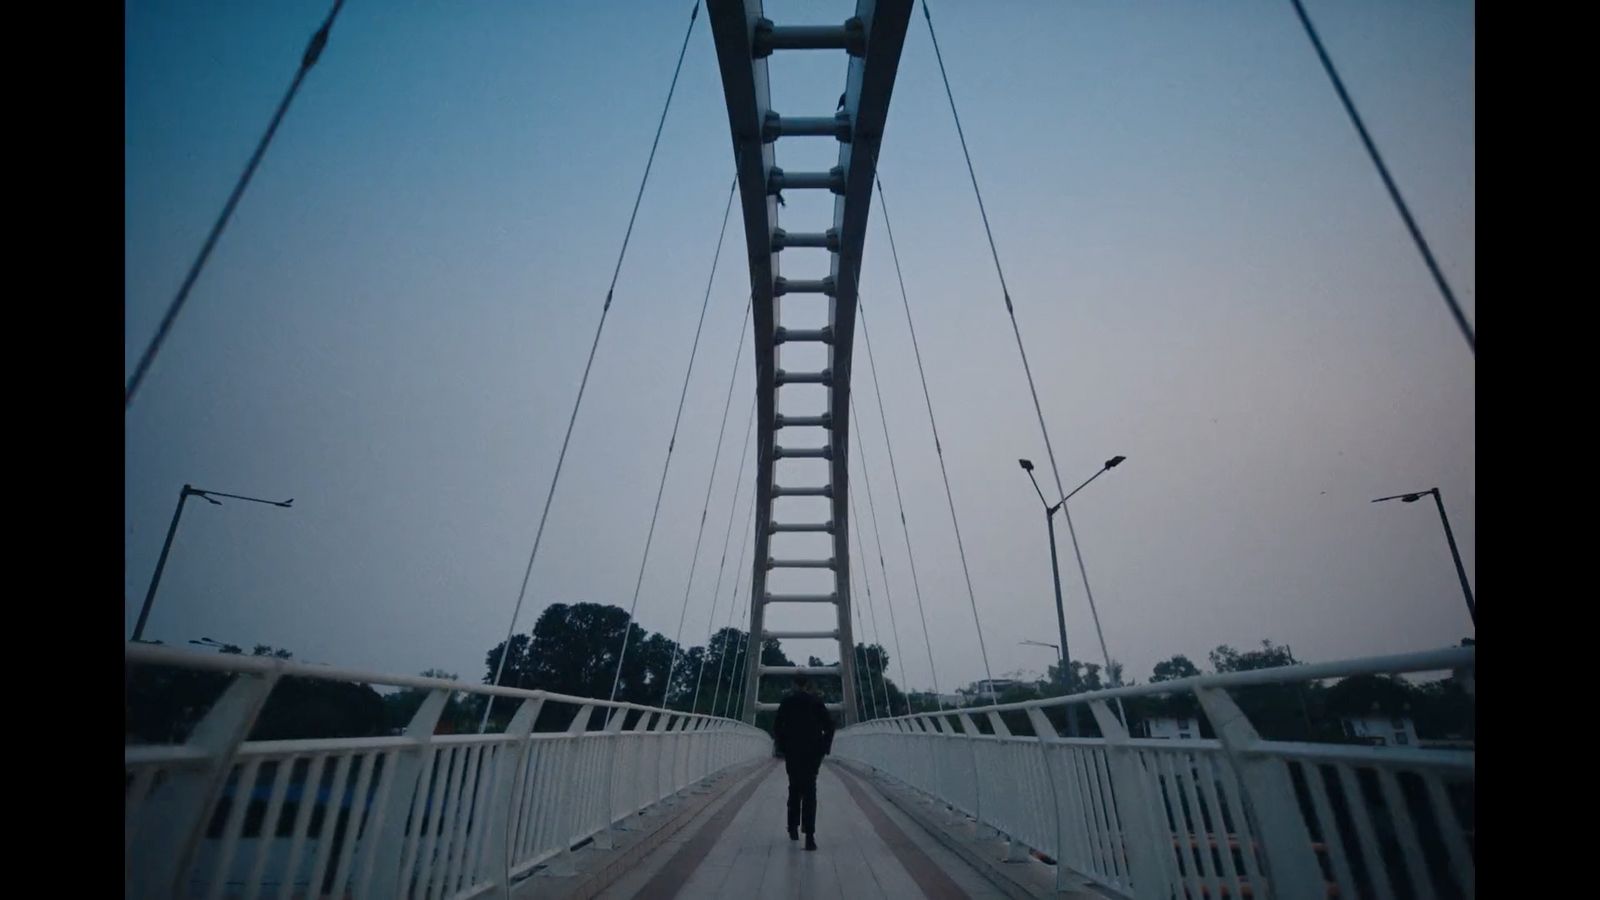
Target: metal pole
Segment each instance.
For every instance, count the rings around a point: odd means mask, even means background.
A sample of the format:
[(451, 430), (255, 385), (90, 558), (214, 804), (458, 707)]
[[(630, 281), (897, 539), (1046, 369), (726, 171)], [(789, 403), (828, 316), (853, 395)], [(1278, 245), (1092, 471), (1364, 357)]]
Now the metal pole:
[[(1059, 660), (1058, 677), (1064, 693), (1070, 693), (1071, 678), (1070, 663), (1064, 614), (1064, 606), (1059, 571), (1058, 557), (1053, 519), (1054, 513), (1060, 504), (1045, 511), (1049, 537), (1056, 608), (1058, 616)], [(1067, 710), (1066, 722), (1069, 736), (1076, 737), (1078, 734), (1076, 706)]]
[[(1061, 506), (1072, 539), (1077, 563), (1088, 600), (1092, 610), (1094, 603), (1093, 596), (1082, 557), (1080, 547), (1075, 537), (1070, 517), (1070, 513), (1063, 499)], [(1108, 685), (1111, 675), (1111, 661), (1101, 632), (1099, 636), (1102, 653), (1106, 666), (1106, 676)], [(1118, 711), (1121, 715), (1124, 728), (1129, 722), (1122, 699), (1119, 695), (1115, 699)]]
[(1476, 625), (1474, 597), (1448, 520), (1439, 489), (1435, 487), (1430, 490), (1434, 497), (1464, 595), (1465, 600), (1473, 626)]
[(140, 640), (147, 621), (180, 519), (186, 500), (194, 491), (191, 485), (185, 484), (181, 490), (179, 499), (172, 519), (139, 616), (130, 640), (135, 641)]
[(1058, 672), (1058, 678), (1064, 690), (1070, 687), (1070, 678), (1068, 666), (1069, 659), (1062, 592), (1059, 571), (1058, 557), (1053, 520), (1054, 509), (1046, 509), (1046, 515), (1049, 538), (1056, 609), (1058, 615), (1059, 653), (1060, 666)]

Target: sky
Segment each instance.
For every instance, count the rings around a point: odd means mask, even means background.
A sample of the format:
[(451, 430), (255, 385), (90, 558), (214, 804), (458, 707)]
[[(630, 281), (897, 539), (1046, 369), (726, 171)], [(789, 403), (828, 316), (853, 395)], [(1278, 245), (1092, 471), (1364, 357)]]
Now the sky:
[[(1271, 639), (1310, 661), (1438, 648), (1473, 634), (1438, 517), (1429, 504), (1371, 504), (1373, 497), (1440, 487), (1470, 580), (1475, 556), (1475, 365), (1288, 3), (940, 2), (931, 11), (1064, 482), (1071, 488), (1115, 454), (1128, 459), (1073, 499), (1070, 507), (1110, 655), (1142, 682), (1158, 660)], [(178, 645), (195, 638), (286, 647), (305, 660), (402, 674), (437, 668), (480, 680), (487, 650), (504, 638), (568, 418), (689, 15), (690, 2), (349, 2), (125, 420), (125, 633), (131, 633), (182, 485), (295, 502), (291, 510), (236, 502), (187, 505), (144, 637)], [(696, 643), (748, 607), (751, 465), (737, 478), (753, 384), (739, 210), (711, 271), (734, 162), (715, 52), (703, 12), (695, 24), (518, 625), (524, 632), (550, 602), (630, 603), (702, 300), (710, 300), (636, 614), (641, 626), (673, 636), (688, 594), (684, 644)], [(1045, 522), (1017, 458), (1049, 466), (920, 5), (907, 35), (879, 163), (992, 675), (1043, 674), (1057, 635)], [(125, 373), (130, 373), (272, 113), (328, 3), (167, 2), (125, 5)], [(859, 334), (853, 388), (868, 479), (851, 463), (872, 596), (864, 633), (890, 647), (891, 678), (947, 691), (986, 675), (878, 199), (873, 200), (861, 292), (884, 402), (878, 407)], [(1468, 316), (1475, 321), (1474, 8), (1451, 0), (1315, 0), (1306, 6)], [(842, 53), (780, 53), (771, 64), (774, 108), (789, 115), (828, 115), (844, 85)], [(1100, 661), (1093, 619), (1062, 528), (1064, 606), (1073, 658)], [(826, 138), (781, 141), (779, 166), (824, 169), (837, 150)], [(777, 23), (839, 22), (852, 4), (768, 3)], [(792, 197), (779, 222), (799, 231), (822, 224), (826, 207)], [(901, 530), (882, 423), (892, 440), (907, 526)], [(925, 640), (904, 547), (909, 533), (930, 639)], [(734, 395), (715, 473), (711, 465), (731, 376)], [(794, 642), (789, 655), (834, 655), (825, 645)]]

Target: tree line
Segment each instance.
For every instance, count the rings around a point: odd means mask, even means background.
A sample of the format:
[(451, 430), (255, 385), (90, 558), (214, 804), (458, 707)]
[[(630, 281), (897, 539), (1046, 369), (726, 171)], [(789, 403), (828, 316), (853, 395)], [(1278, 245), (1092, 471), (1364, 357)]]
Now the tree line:
[[(1329, 683), (1314, 681), (1243, 687), (1229, 693), (1264, 738), (1271, 740), (1325, 742), (1353, 741), (1345, 732), (1344, 719), (1373, 716), (1411, 719), (1420, 739), (1475, 740), (1474, 700), (1455, 677), (1419, 683), (1399, 676), (1361, 674)], [(1048, 682), (1015, 687), (999, 695), (999, 702), (1005, 703), (1135, 685), (1137, 680), (1123, 680), (1123, 665), (1111, 660), (1109, 675), (1103, 677), (1101, 665), (1071, 660), (1069, 682), (1061, 684), (1058, 665), (1050, 665)], [(1141, 723), (1160, 718), (1196, 719), (1201, 737), (1216, 737), (1192, 692), (1180, 691), (1165, 695), (1126, 697), (1119, 704), (1135, 734)], [(1210, 673), (1221, 674), (1301, 665), (1290, 648), (1264, 639), (1258, 648), (1243, 650), (1224, 644), (1209, 652)], [(1150, 685), (1208, 674), (1185, 655), (1178, 654), (1154, 664), (1149, 681)], [(1024, 713), (1008, 713), (1003, 717), (1014, 733), (1032, 734)], [(1086, 709), (1077, 720), (1080, 735), (1100, 736), (1100, 728)], [(1065, 713), (1055, 708), (1048, 713), (1058, 728), (1065, 728)]]
[[(727, 626), (703, 644), (684, 647), (629, 620), (626, 610), (611, 604), (555, 603), (543, 610), (532, 629), (486, 651), (482, 683), (508, 686), (590, 698), (611, 698), (636, 704), (715, 715), (740, 715), (751, 641), (748, 632)], [(1361, 676), (1326, 685), (1313, 682), (1237, 689), (1232, 694), (1266, 739), (1342, 741), (1341, 717), (1375, 714), (1411, 717), (1421, 737), (1473, 739), (1473, 699), (1452, 679), (1421, 684), (1389, 676)], [(372, 686), (287, 676), (269, 697), (249, 738), (258, 740), (385, 735), (405, 729), (427, 692), (411, 689), (381, 693)], [(229, 674), (140, 665), (129, 669), (126, 681), (126, 729), (129, 742), (169, 743), (182, 740), (225, 688)], [(938, 710), (942, 701), (930, 693), (906, 692), (887, 674), (891, 658), (879, 644), (857, 644), (855, 648), (857, 720)], [(1016, 686), (998, 695), (1003, 703), (1131, 685), (1115, 660), (1106, 671), (1098, 664), (1071, 660), (1065, 685), (1055, 664), (1044, 683)], [(1203, 736), (1212, 734), (1191, 693), (1125, 698), (1120, 706), (1137, 733), (1138, 723), (1161, 717), (1196, 718)], [(1300, 664), (1288, 648), (1263, 640), (1259, 648), (1241, 651), (1224, 644), (1208, 654), (1212, 672), (1225, 673)], [(450, 698), (436, 730), (442, 733), (477, 731), (487, 697), (461, 692)], [(1179, 654), (1155, 664), (1148, 681), (1159, 683), (1203, 674), (1187, 656)], [(576, 709), (566, 704), (548, 704), (535, 727), (541, 731), (567, 728)], [(763, 665), (795, 666), (778, 639), (768, 638), (758, 647)], [(787, 678), (762, 679), (757, 701), (775, 704), (790, 687)], [(827, 702), (843, 701), (839, 675), (812, 679)], [(492, 709), (490, 730), (503, 729), (517, 706), (502, 699)], [(1077, 734), (1096, 737), (1100, 729), (1086, 709), (1078, 713)], [(1025, 713), (1004, 715), (1013, 733), (1032, 734)], [(292, 659), (291, 651), (257, 644), (250, 654)], [(1065, 730), (1065, 711), (1052, 707), (1046, 714)], [(456, 674), (430, 669), (424, 675), (457, 681)], [(244, 654), (243, 647), (221, 644), (219, 652)], [(770, 728), (770, 712), (756, 716), (757, 725)], [(806, 665), (823, 666), (837, 663), (810, 656)]]

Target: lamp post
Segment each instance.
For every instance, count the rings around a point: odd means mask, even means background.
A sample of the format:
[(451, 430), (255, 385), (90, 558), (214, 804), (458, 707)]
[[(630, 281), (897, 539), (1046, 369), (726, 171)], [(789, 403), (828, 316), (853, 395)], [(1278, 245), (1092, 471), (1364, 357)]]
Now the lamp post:
[(1448, 520), (1439, 489), (1434, 487), (1424, 491), (1378, 498), (1372, 501), (1374, 503), (1397, 499), (1405, 503), (1413, 503), (1425, 496), (1431, 494), (1435, 502), (1460, 583), (1470, 618), (1474, 627), (1476, 623), (1474, 597)]
[[(1044, 507), (1051, 557), (1053, 583), (1058, 620), (1059, 652), (1060, 662), (1058, 676), (1064, 693), (1071, 693), (1070, 661), (1054, 528), (1054, 514), (1063, 508), (1069, 499), (1106, 471), (1122, 463), (1127, 457), (1119, 455), (1105, 461), (1101, 468), (1082, 483), (1052, 505), (1046, 500), (1033, 474), (1033, 463), (1027, 459), (1019, 459), (1019, 465), (1028, 475)], [(1076, 707), (1072, 707), (1072, 714), (1067, 717), (1069, 736), (1077, 736)]]
[(1119, 455), (1107, 460), (1100, 469), (1053, 505), (1046, 500), (1033, 474), (1033, 464), (1028, 459), (1019, 459), (1020, 466), (1027, 473), (1045, 509), (1051, 556), (1053, 582), (1058, 620), (1059, 651), (1061, 666), (1058, 674), (1064, 689), (1070, 688), (1070, 660), (1059, 571), (1059, 565), (1053, 521), (1054, 514), (1073, 496), (1106, 471), (1122, 463), (1127, 458)]
[(140, 613), (130, 640), (136, 642), (141, 639), (186, 501), (191, 496), (198, 496), (214, 505), (223, 505), (216, 497), (221, 497), (287, 508), (291, 507), (294, 498), (284, 501), (271, 501), (258, 498), (193, 488), (191, 484), (184, 484), (180, 492), (180, 496)]
[(1056, 652), (1058, 656), (1059, 672), (1065, 671), (1066, 660), (1061, 654), (1061, 647), (1056, 644), (1031, 640), (1021, 640), (1018, 645), (1028, 645), (1048, 648)]

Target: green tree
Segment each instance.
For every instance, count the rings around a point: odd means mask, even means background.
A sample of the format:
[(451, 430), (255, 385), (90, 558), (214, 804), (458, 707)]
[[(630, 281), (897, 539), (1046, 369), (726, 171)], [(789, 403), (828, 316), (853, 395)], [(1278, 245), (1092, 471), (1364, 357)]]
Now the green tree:
[(695, 703), (695, 712), (718, 715), (725, 708), (728, 696), (742, 676), (738, 669), (743, 663), (741, 652), (747, 641), (748, 633), (732, 627), (725, 627), (714, 634), (705, 648), (693, 648), (700, 651), (704, 661), (703, 671), (697, 658), (692, 676), (698, 680), (698, 700), (694, 687), (688, 689), (689, 700)]
[[(435, 734), (471, 733), (476, 731), (482, 712), (482, 696), (458, 691), (451, 694), (435, 728)], [(407, 727), (430, 691), (418, 688), (405, 688), (383, 697), (390, 731), (400, 731)], [(423, 677), (452, 681), (460, 680), (457, 674), (437, 669), (430, 669), (419, 673)]]
[(1178, 653), (1167, 660), (1155, 664), (1151, 678), (1152, 683), (1160, 682), (1198, 676), (1202, 673), (1187, 656)]
[(1298, 664), (1288, 647), (1275, 645), (1269, 640), (1262, 640), (1261, 649), (1241, 652), (1228, 645), (1220, 645), (1208, 655), (1214, 669), (1217, 673), (1257, 670)]
[[(371, 686), (302, 676), (285, 676), (274, 687), (251, 729), (249, 740), (274, 740), (377, 736), (388, 732), (388, 717), (383, 699)], [(234, 676), (230, 673), (157, 666), (130, 666), (125, 683), (126, 740), (139, 743), (174, 743), (183, 741), (220, 697)], [(258, 643), (250, 655), (290, 660), (293, 652)], [(240, 646), (225, 643), (219, 652), (243, 655)]]
[[(1240, 688), (1230, 692), (1238, 706), (1244, 711), (1259, 734), (1270, 740), (1338, 740), (1343, 732), (1321, 710), (1321, 689), (1317, 684), (1300, 681)], [(1300, 665), (1289, 648), (1264, 639), (1257, 650), (1240, 651), (1228, 645), (1220, 645), (1208, 655), (1216, 673), (1241, 672)], [(1209, 721), (1202, 717), (1202, 732), (1209, 735), (1213, 734)]]
[[(553, 603), (542, 612), (530, 635), (514, 635), (509, 643), (500, 642), (487, 653), (485, 683), (492, 683), (502, 655), (507, 656), (500, 684), (588, 698), (610, 698), (625, 634), (628, 644), (617, 689), (616, 699), (655, 706), (661, 704), (665, 681), (675, 648), (672, 640), (649, 632), (629, 620), (627, 612), (619, 607), (585, 602), (574, 604)], [(497, 721), (501, 716), (510, 717), (510, 704), (495, 704)]]

